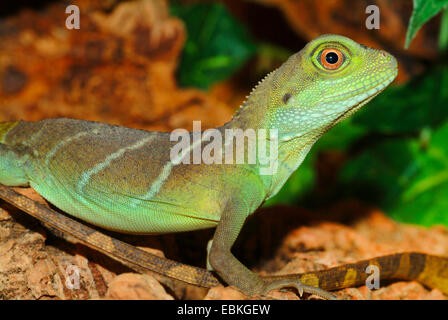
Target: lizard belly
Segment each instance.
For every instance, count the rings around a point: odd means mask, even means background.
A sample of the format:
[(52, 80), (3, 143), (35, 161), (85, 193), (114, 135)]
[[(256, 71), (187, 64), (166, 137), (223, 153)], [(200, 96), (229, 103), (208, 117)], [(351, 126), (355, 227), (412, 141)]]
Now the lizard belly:
[(166, 202), (160, 199), (144, 200), (114, 193), (106, 193), (96, 190), (94, 186), (89, 186), (82, 194), (78, 193), (68, 184), (63, 184), (47, 175), (47, 180), (38, 182), (30, 181), (30, 185), (41, 195), (51, 203), (63, 211), (82, 220), (103, 228), (120, 232), (140, 234), (155, 234), (186, 231), (215, 227), (220, 218), (214, 218), (209, 212), (205, 213), (185, 203), (174, 203)]
[[(93, 175), (85, 182), (85, 171), (74, 172), (71, 168), (68, 173), (67, 166), (47, 167), (37, 160), (28, 172), (31, 186), (41, 195), (55, 206), (67, 213), (97, 226), (120, 232), (142, 234), (155, 234), (195, 230), (215, 227), (219, 220), (225, 196), (222, 191), (213, 189), (204, 177), (198, 176), (196, 170), (188, 170), (181, 175), (177, 174), (179, 170), (186, 170), (179, 167), (174, 167), (168, 176), (162, 178), (160, 173), (154, 177), (148, 177), (140, 173), (138, 186), (132, 182), (132, 176), (138, 171), (138, 167), (127, 170), (113, 166), (103, 169), (100, 173)], [(144, 167), (161, 167), (157, 172), (163, 171), (168, 162), (152, 162), (148, 159), (149, 163)], [(121, 177), (115, 181), (107, 178), (109, 174), (114, 177)], [(193, 181), (184, 178), (189, 174), (194, 177)], [(198, 178), (203, 184), (197, 183)]]
[[(143, 167), (156, 167), (156, 175), (146, 178), (142, 171), (137, 175), (146, 183), (130, 184), (131, 176), (138, 172), (140, 166), (133, 166), (129, 169), (119, 168), (119, 164), (105, 168), (98, 174), (91, 176), (86, 184), (82, 183), (84, 174), (75, 177), (73, 169), (68, 173), (65, 165), (51, 168), (35, 163), (34, 169), (29, 172), (30, 184), (35, 190), (55, 206), (69, 214), (100, 227), (120, 232), (143, 234), (155, 234), (196, 230), (215, 227), (219, 221), (228, 197), (241, 197), (248, 213), (260, 205), (264, 195), (261, 186), (252, 179), (249, 184), (242, 182), (237, 191), (230, 187), (238, 184), (226, 170), (233, 170), (222, 166), (204, 165), (175, 165), (167, 172), (168, 162), (148, 161)], [(115, 178), (120, 177), (113, 183), (109, 183), (108, 175)], [(121, 180), (128, 183), (119, 184)]]

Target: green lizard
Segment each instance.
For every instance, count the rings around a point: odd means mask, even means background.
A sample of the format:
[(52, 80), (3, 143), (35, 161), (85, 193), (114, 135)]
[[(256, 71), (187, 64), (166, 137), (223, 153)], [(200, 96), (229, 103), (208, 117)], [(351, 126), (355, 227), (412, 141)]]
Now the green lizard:
[[(236, 287), (246, 294), (266, 295), (270, 290), (289, 287), (330, 298), (334, 297), (322, 289), (331, 290), (360, 283), (367, 262), (330, 269), (320, 273), (263, 278), (250, 271), (233, 256), (230, 250), (247, 217), (267, 199), (275, 195), (293, 172), (297, 169), (312, 146), (326, 131), (361, 108), (391, 83), (397, 74), (397, 63), (393, 56), (384, 51), (368, 48), (342, 36), (324, 35), (313, 40), (302, 50), (292, 56), (279, 68), (267, 76), (254, 90), (232, 120), (216, 130), (223, 132), (228, 129), (276, 129), (278, 133), (276, 158), (279, 168), (270, 175), (261, 174), (261, 159), (257, 158), (256, 164), (194, 164), (174, 163), (169, 155), (176, 142), (170, 140), (170, 133), (152, 132), (81, 120), (65, 119), (49, 119), (36, 122), (13, 121), (0, 124), (0, 183), (9, 186), (30, 186), (56, 207), (71, 215), (103, 228), (127, 233), (154, 234), (216, 227), (209, 254), (209, 262), (218, 275), (228, 284)], [(211, 272), (157, 257), (102, 234), (52, 210), (35, 203), (4, 186), (0, 186), (0, 197), (53, 226), (118, 259), (184, 281), (206, 287), (216, 286), (218, 282)], [(408, 253), (379, 258), (370, 262), (379, 265), (384, 277), (418, 279), (430, 286), (440, 286), (445, 293), (448, 289), (447, 259), (415, 253)], [(206, 145), (208, 136), (204, 135), (187, 150)], [(348, 269), (352, 271), (351, 279), (342, 277)], [(274, 155), (274, 149), (267, 152)]]

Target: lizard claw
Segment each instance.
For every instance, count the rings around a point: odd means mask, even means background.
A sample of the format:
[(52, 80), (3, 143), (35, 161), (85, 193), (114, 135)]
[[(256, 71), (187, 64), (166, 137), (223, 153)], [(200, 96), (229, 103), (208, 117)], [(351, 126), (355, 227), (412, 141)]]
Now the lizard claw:
[(337, 297), (333, 294), (322, 289), (304, 284), (298, 280), (284, 279), (278, 279), (267, 282), (265, 287), (263, 291), (264, 296), (272, 290), (276, 289), (280, 289), (288, 287), (292, 287), (296, 288), (299, 294), (299, 297), (302, 297), (304, 292), (322, 297), (322, 298), (330, 300), (337, 300)]
[(300, 286), (296, 289), (298, 289), (299, 297), (302, 297), (304, 292), (303, 286)]

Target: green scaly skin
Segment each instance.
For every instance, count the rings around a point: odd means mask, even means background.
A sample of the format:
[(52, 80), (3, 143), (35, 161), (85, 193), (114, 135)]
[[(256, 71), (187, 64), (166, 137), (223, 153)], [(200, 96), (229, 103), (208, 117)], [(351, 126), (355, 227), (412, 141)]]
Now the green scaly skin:
[[(36, 122), (7, 122), (0, 125), (0, 183), (10, 186), (30, 186), (55, 206), (69, 214), (106, 229), (135, 234), (154, 234), (217, 227), (209, 255), (210, 263), (223, 280), (248, 294), (264, 295), (274, 288), (289, 287), (314, 292), (296, 279), (262, 279), (244, 266), (231, 254), (230, 250), (248, 215), (254, 212), (266, 199), (275, 195), (294, 171), (298, 168), (314, 143), (329, 129), (355, 112), (383, 90), (397, 76), (397, 63), (393, 56), (383, 51), (365, 47), (345, 37), (334, 35), (324, 35), (313, 40), (302, 50), (292, 56), (279, 68), (267, 76), (252, 92), (248, 99), (231, 121), (218, 129), (278, 129), (278, 171), (272, 175), (261, 175), (259, 159), (256, 164), (185, 164), (173, 165), (170, 159), (170, 150), (177, 142), (170, 141), (169, 133), (151, 132), (100, 123), (69, 119), (49, 119)], [(342, 65), (334, 70), (327, 70), (321, 63), (322, 50), (338, 49), (344, 56)], [(202, 149), (209, 141), (202, 140)]]

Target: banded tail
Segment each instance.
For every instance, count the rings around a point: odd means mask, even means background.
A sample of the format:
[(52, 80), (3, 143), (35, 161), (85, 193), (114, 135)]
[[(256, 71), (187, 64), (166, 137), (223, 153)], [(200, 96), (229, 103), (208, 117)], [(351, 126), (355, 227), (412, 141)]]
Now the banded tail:
[(296, 274), (277, 276), (271, 276), (265, 277), (270, 279), (281, 278), (297, 278), (305, 284), (329, 291), (339, 290), (344, 288), (361, 286), (366, 284), (366, 280), (372, 273), (365, 271), (369, 265), (376, 265), (379, 270), (380, 283), (386, 280), (415, 280), (430, 288), (436, 288), (440, 290), (445, 294), (448, 294), (448, 258), (421, 253), (411, 252), (407, 252), (383, 256), (361, 261), (355, 263), (342, 265), (324, 270)]

